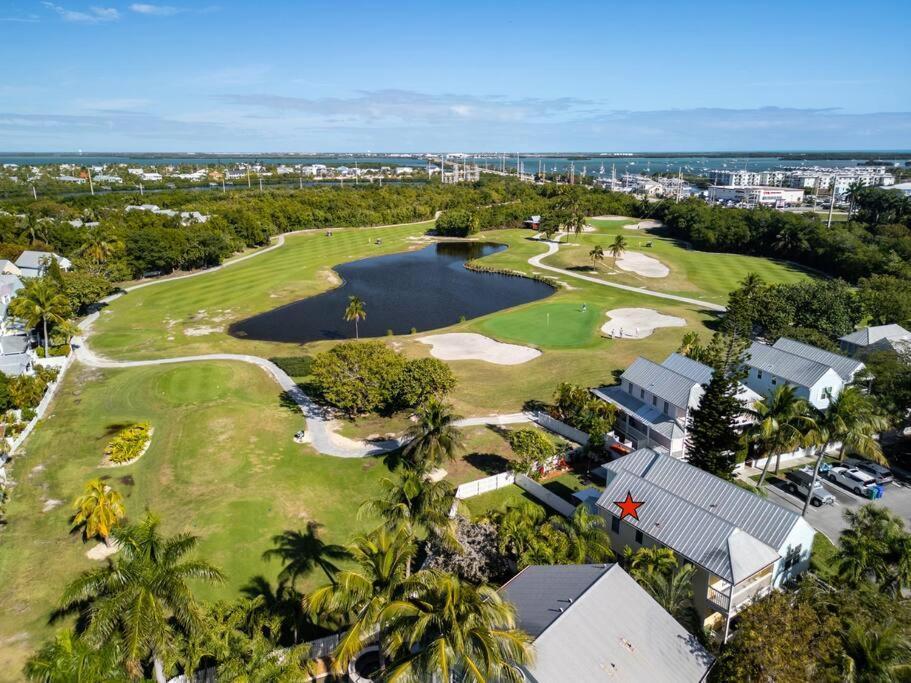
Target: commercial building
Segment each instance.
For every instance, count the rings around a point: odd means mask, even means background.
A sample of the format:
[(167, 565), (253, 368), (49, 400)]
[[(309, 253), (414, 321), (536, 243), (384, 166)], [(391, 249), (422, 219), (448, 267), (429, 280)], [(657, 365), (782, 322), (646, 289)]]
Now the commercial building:
[(706, 679), (714, 660), (694, 635), (688, 632), (617, 564), (529, 566), (499, 589), (504, 599), (515, 606), (517, 627), (533, 638), (535, 658), (533, 663), (523, 668), (526, 681), (542, 683), (582, 682), (607, 680), (619, 683), (637, 683), (643, 681), (658, 683), (697, 683)]
[[(621, 554), (628, 545), (631, 549), (658, 546), (671, 548), (681, 560), (693, 564), (696, 569), (692, 582), (694, 606), (705, 627), (715, 631), (724, 639), (728, 638), (731, 619), (753, 601), (807, 570), (815, 531), (799, 514), (682, 461), (647, 449), (642, 449), (600, 467), (607, 484), (595, 507), (606, 521), (613, 549)], [(622, 515), (617, 503), (628, 498), (641, 503), (636, 510), (637, 517)]]
[(731, 186), (711, 185), (708, 191), (709, 202), (730, 203), (748, 206), (762, 205), (778, 207), (801, 205), (805, 194), (802, 189), (794, 189), (782, 187), (760, 186)]

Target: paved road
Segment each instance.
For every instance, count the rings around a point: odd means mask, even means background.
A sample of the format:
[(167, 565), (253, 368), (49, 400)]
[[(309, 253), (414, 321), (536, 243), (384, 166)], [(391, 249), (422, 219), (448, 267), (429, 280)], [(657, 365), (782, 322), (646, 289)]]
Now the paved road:
[[(871, 501), (856, 495), (837, 484), (826, 480), (821, 480), (822, 486), (836, 498), (835, 504), (817, 508), (810, 506), (807, 512), (806, 519), (815, 529), (828, 537), (835, 544), (841, 532), (848, 527), (844, 519), (845, 509), (855, 510)], [(883, 498), (875, 502), (886, 507), (906, 521), (911, 520), (911, 484), (905, 481), (897, 481), (886, 486)], [(790, 495), (781, 484), (772, 484), (765, 487), (770, 499), (798, 512), (802, 510), (804, 502), (803, 497)]]
[[(547, 241), (548, 251), (528, 259), (528, 263), (535, 267), (560, 274), (560, 275), (631, 292), (693, 305), (697, 307), (722, 312), (726, 310), (724, 306), (700, 300), (637, 287), (629, 286), (559, 268), (541, 263), (542, 260), (556, 253), (559, 249), (559, 242), (553, 241)], [(557, 233), (557, 238), (564, 233)]]

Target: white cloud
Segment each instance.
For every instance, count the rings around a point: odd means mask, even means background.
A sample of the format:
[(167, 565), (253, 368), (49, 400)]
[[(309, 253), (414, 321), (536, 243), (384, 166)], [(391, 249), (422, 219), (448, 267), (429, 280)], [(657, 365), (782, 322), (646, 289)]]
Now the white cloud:
[(76, 23), (93, 24), (115, 21), (121, 17), (118, 9), (93, 6), (86, 12), (68, 9), (50, 2), (46, 1), (41, 4), (57, 13), (64, 21)]
[(185, 10), (177, 7), (166, 5), (159, 5), (143, 3), (134, 3), (129, 6), (130, 10), (135, 13), (153, 16), (172, 16)]
[(39, 15), (32, 14), (21, 16), (12, 16), (0, 17), (0, 22), (23, 23), (37, 23), (40, 19)]

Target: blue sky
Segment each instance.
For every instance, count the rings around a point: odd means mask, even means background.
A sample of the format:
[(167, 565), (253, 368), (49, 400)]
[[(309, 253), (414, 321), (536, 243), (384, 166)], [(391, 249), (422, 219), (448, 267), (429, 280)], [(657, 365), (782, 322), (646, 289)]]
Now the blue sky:
[(543, 2), (329, 1), (315, 0), (136, 3), (107, 0), (0, 0), (0, 151), (421, 151), (425, 150), (632, 151), (830, 149), (911, 149), (911, 2), (839, 0), (788, 2)]

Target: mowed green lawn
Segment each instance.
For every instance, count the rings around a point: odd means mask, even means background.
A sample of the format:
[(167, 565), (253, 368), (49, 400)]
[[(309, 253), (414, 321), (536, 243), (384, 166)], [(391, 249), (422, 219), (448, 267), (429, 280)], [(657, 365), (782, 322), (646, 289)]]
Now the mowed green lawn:
[(225, 332), (231, 323), (337, 286), (340, 280), (331, 269), (335, 265), (372, 256), (427, 246), (413, 239), (425, 234), (432, 222), (377, 228), (334, 229), (332, 238), (320, 230), (286, 236), (284, 246), (219, 271), (135, 290), (115, 301), (105, 309), (95, 325), (92, 344), (96, 351), (114, 358), (142, 359), (221, 352), (248, 353), (265, 356), (286, 355), (299, 345), (252, 341), (233, 338)]
[[(74, 365), (50, 413), (13, 461), (12, 477), (17, 483), (8, 506), (8, 522), (0, 537), (0, 680), (20, 680), (23, 661), (53, 629), (46, 622), (64, 585), (82, 570), (99, 565), (84, 555), (96, 542), (84, 544), (79, 536), (69, 534), (70, 505), (88, 479), (102, 475), (125, 496), (129, 516), (137, 519), (147, 508), (160, 515), (165, 532), (189, 531), (201, 537), (199, 554), (226, 572), (228, 582), (215, 588), (199, 586), (198, 593), (205, 598), (232, 598), (251, 577), (261, 574), (274, 581), (280, 563), (260, 559), (272, 536), (286, 529), (303, 529), (310, 520), (325, 525), (323, 537), (330, 542), (345, 543), (364, 526), (355, 517), (359, 503), (377, 492), (377, 481), (389, 472), (379, 458), (349, 460), (317, 455), (307, 446), (293, 444), (292, 435), (304, 425), (300, 413), (280, 405), (278, 385), (261, 369), (241, 363), (205, 363), (101, 371)], [(150, 450), (137, 462), (126, 467), (99, 468), (103, 449), (116, 425), (147, 419), (155, 429)], [(301, 586), (322, 582), (322, 576), (313, 573)], [(63, 503), (43, 513), (48, 500)]]
[[(638, 222), (638, 218), (626, 220), (589, 220), (589, 224), (597, 228), (597, 232), (565, 236), (559, 252), (544, 261), (549, 265), (565, 268), (593, 266), (588, 252), (596, 245), (601, 245), (605, 251), (605, 261), (596, 264), (597, 275), (618, 283), (672, 293), (716, 303), (726, 303), (728, 293), (737, 287), (746, 274), (754, 271), (770, 283), (793, 283), (810, 277), (809, 272), (794, 264), (757, 257), (690, 250), (685, 244), (667, 236), (664, 229), (642, 230), (624, 229), (623, 225)], [(670, 274), (663, 278), (644, 277), (615, 267), (607, 249), (617, 235), (624, 235), (629, 250), (657, 259), (670, 268)]]

